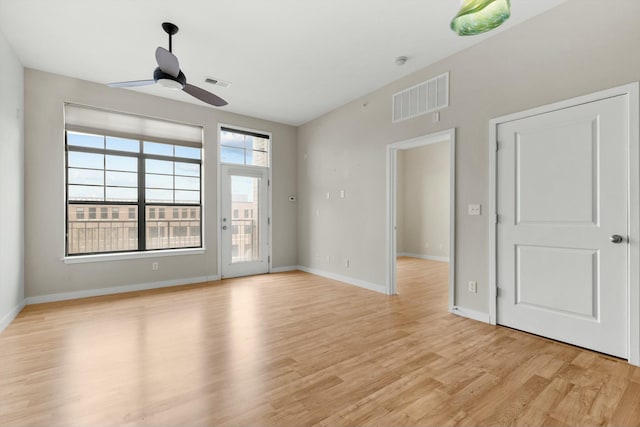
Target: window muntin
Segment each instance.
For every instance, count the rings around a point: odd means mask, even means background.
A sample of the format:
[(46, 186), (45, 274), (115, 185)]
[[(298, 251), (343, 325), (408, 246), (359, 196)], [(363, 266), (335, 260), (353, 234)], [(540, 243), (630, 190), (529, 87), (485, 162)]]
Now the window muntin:
[(252, 132), (237, 130), (223, 127), (220, 134), (221, 138), (220, 143), (220, 159), (221, 163), (238, 164), (252, 166), (270, 167), (269, 162), (270, 140), (269, 136)]
[[(65, 253), (69, 256), (102, 253), (202, 247), (201, 226), (201, 149), (173, 144), (152, 142), (72, 131), (68, 130), (66, 134), (67, 174), (67, 248)], [(194, 210), (189, 220), (174, 221), (182, 208), (183, 219), (188, 208)], [(174, 218), (165, 218), (166, 211), (174, 213)], [(139, 216), (140, 211), (146, 213)]]

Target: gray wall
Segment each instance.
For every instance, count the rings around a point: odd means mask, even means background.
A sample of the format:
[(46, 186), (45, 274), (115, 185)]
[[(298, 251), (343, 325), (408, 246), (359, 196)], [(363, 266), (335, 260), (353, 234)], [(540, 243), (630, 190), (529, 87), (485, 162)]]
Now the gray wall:
[[(386, 145), (451, 128), (457, 128), (456, 155), (456, 305), (488, 314), (488, 242), (489, 220), (486, 216), (472, 217), (467, 215), (467, 204), (479, 203), (486, 207), (488, 200), (488, 123), (492, 118), (639, 80), (640, 76), (640, 26), (637, 21), (640, 16), (640, 0), (571, 0), (562, 5), (511, 29), (331, 112), (301, 127), (298, 132), (299, 196), (299, 264), (383, 286), (385, 280), (386, 256), (385, 230), (386, 224)], [(394, 93), (446, 71), (450, 72), (450, 107), (442, 111), (440, 123), (432, 123), (430, 115), (391, 124), (391, 97)], [(325, 192), (342, 187), (349, 189), (349, 197), (330, 211), (325, 198)], [(342, 263), (327, 263), (326, 256), (351, 258), (351, 268), (347, 269)], [(464, 284), (471, 280), (478, 281), (478, 294), (467, 293)]]
[(442, 258), (449, 259), (449, 236), (450, 168), (450, 146), (448, 142), (442, 142), (407, 150), (398, 150), (397, 161), (398, 188), (397, 195), (397, 252), (413, 256)]
[[(25, 279), (26, 297), (32, 297), (59, 293), (205, 277), (218, 274), (217, 237), (217, 127), (220, 123), (273, 132), (273, 268), (297, 265), (297, 205), (287, 201), (288, 195), (296, 193), (296, 128), (186, 103), (179, 102), (123, 89), (112, 89), (103, 85), (29, 69), (25, 69), (25, 157), (27, 168), (25, 176), (25, 248)], [(64, 136), (63, 105), (64, 101), (197, 124), (204, 127), (204, 242), (207, 249), (205, 254), (157, 258), (159, 271), (151, 271), (151, 259), (142, 259), (74, 264), (63, 264), (64, 248)]]
[(24, 269), (23, 265), (24, 255), (24, 158), (23, 119), (24, 101), (23, 67), (2, 34), (0, 34), (0, 92), (0, 331), (11, 319), (24, 300)]

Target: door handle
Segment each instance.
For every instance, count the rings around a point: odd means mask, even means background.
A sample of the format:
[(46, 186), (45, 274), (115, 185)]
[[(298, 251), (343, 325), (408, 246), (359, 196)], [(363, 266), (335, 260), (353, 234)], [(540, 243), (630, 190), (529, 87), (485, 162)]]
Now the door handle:
[(609, 238), (610, 242), (615, 243), (613, 244), (618, 244), (622, 243), (625, 239), (622, 236), (615, 234)]

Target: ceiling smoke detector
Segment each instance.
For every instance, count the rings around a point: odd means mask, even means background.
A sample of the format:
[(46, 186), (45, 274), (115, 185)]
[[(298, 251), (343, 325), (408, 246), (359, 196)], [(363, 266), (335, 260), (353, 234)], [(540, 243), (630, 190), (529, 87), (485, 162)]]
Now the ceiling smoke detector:
[(214, 85), (224, 88), (226, 88), (230, 86), (232, 82), (230, 82), (215, 78), (206, 77), (204, 82)]

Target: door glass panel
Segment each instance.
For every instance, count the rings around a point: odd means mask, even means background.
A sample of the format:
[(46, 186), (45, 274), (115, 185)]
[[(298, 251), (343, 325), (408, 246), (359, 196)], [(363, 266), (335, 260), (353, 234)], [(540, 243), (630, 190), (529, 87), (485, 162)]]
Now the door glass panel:
[(256, 177), (238, 176), (231, 175), (232, 222), (232, 263), (255, 261), (260, 260), (259, 219), (259, 191), (261, 179)]

